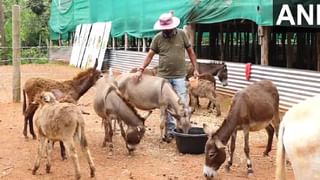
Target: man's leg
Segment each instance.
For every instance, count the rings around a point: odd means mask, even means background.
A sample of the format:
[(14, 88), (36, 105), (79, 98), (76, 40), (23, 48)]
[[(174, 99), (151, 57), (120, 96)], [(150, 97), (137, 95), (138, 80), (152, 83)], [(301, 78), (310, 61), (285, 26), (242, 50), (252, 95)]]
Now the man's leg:
[[(178, 95), (181, 99), (181, 102), (186, 103), (187, 95), (186, 83), (185, 78), (179, 78), (177, 79), (169, 79), (169, 81), (172, 86)], [(176, 127), (176, 122), (174, 118), (169, 114), (168, 115), (168, 119), (167, 126), (169, 138), (171, 136), (172, 138), (172, 132)]]

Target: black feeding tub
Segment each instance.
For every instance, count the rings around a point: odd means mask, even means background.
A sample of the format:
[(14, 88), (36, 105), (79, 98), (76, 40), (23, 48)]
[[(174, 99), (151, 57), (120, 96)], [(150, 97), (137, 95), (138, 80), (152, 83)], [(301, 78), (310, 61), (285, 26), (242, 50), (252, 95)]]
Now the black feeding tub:
[(176, 141), (177, 148), (180, 153), (199, 154), (205, 153), (204, 152), (205, 145), (207, 141), (207, 139), (208, 139), (206, 134), (204, 132), (203, 128), (197, 127), (193, 127), (189, 130), (188, 134), (183, 133), (182, 130), (178, 129), (175, 129), (174, 132), (175, 137)]

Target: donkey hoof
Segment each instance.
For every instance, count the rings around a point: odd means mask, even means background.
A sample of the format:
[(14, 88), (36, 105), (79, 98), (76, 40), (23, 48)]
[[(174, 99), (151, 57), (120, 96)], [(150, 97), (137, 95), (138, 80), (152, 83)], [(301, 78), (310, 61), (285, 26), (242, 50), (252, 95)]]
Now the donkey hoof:
[(252, 176), (253, 174), (253, 170), (252, 169), (248, 169), (247, 173), (249, 175), (247, 176)]
[(39, 167), (34, 167), (32, 171), (32, 175), (35, 175), (37, 170), (38, 170)]
[(46, 173), (50, 173), (51, 165), (46, 165)]
[(67, 160), (67, 156), (65, 155), (63, 155), (62, 157), (61, 155), (62, 161)]
[(91, 178), (95, 177), (95, 168), (93, 167), (91, 168), (90, 169), (90, 176)]
[(37, 136), (35, 135), (33, 135), (33, 139), (36, 140), (37, 138)]
[(229, 164), (225, 165), (225, 168), (226, 172), (230, 172), (230, 168), (231, 169)]
[(106, 147), (106, 142), (103, 142), (102, 145), (103, 148)]
[(263, 155), (264, 157), (268, 157), (269, 155), (269, 153), (268, 152), (264, 152)]
[(81, 175), (79, 174), (76, 175), (76, 180), (80, 180), (81, 179)]

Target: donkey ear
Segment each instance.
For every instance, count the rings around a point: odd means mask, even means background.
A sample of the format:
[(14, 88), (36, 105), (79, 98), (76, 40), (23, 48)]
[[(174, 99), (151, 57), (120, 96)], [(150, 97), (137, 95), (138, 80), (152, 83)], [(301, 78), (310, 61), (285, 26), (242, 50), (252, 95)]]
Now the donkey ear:
[(94, 69), (96, 69), (98, 64), (98, 59), (97, 57), (93, 68)]

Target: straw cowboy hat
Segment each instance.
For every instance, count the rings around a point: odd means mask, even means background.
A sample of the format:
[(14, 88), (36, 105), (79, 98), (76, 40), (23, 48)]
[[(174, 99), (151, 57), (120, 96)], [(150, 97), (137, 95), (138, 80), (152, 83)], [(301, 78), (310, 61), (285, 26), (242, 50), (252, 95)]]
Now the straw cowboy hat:
[(174, 16), (174, 12), (172, 11), (168, 12), (170, 13), (164, 13), (160, 15), (159, 20), (155, 23), (153, 28), (156, 30), (167, 30), (176, 28), (180, 23), (180, 19)]

